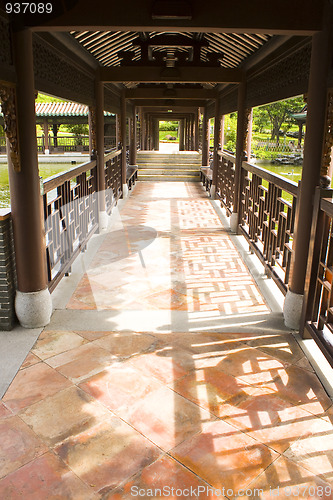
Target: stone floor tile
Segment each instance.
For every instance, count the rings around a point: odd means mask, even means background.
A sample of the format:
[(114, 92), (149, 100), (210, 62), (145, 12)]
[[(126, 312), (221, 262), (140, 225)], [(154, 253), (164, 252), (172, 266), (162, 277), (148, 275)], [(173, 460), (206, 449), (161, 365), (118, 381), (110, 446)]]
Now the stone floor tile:
[(252, 387), (239, 379), (225, 373), (221, 374), (221, 372), (213, 368), (206, 368), (197, 370), (169, 385), (172, 389), (184, 397), (204, 408), (220, 418), (224, 417), (225, 413), (228, 414), (229, 406), (227, 413), (225, 410), (226, 403), (235, 404), (247, 399), (252, 394), (258, 392), (258, 389)]
[(38, 363), (42, 360), (30, 351), (29, 354), (28, 354), (20, 368), (21, 370)]
[(316, 374), (295, 366), (291, 365), (285, 367), (277, 372), (277, 376), (271, 381), (266, 382), (262, 385), (278, 394), (279, 398), (284, 399), (294, 404), (300, 405), (304, 409), (319, 416), (323, 415), (326, 410), (333, 404), (325, 391)]
[(138, 474), (125, 484), (106, 495), (102, 500), (132, 500), (136, 496), (145, 500), (153, 498), (167, 498), (171, 500), (175, 500), (188, 497), (194, 500), (215, 500), (225, 498), (223, 497), (214, 495), (210, 486), (170, 457), (164, 456), (152, 464), (146, 467)]
[(296, 441), (285, 451), (284, 455), (294, 462), (315, 474), (320, 474), (327, 478), (333, 488), (333, 425), (323, 419), (319, 419), (321, 422), (321, 426), (309, 436), (302, 437)]
[(219, 420), (203, 426), (202, 432), (188, 439), (173, 450), (169, 452), (173, 457), (215, 488), (219, 489), (223, 488), (235, 492), (245, 487), (262, 473), (279, 455), (272, 450), (224, 421)]
[(181, 396), (170, 389), (163, 387), (163, 388), (148, 395), (132, 407), (128, 415), (122, 417), (141, 433), (165, 451), (169, 450), (190, 436), (201, 431), (202, 427), (205, 422), (214, 421), (216, 418), (207, 411), (194, 404)]
[(5, 476), (44, 453), (49, 449), (46, 446), (26, 424), (18, 417), (14, 416), (0, 421), (0, 478)]
[(42, 500), (59, 499), (63, 500), (67, 499), (76, 500), (97, 500), (98, 498), (91, 489), (87, 486), (57, 457), (53, 453), (49, 452), (25, 465), (0, 481), (0, 496), (1, 500)]
[(9, 417), (13, 416), (13, 413), (6, 407), (2, 401), (0, 401), (0, 420), (5, 419)]
[(152, 351), (156, 349), (159, 343), (157, 339), (152, 335), (134, 332), (113, 332), (93, 342), (93, 344), (103, 348), (110, 352), (111, 354), (120, 358), (128, 358), (148, 351)]
[(87, 341), (77, 334), (71, 331), (62, 331), (44, 330), (39, 337), (36, 343), (32, 349), (32, 353), (36, 355), (43, 360), (70, 350), (79, 346), (86, 343)]
[(33, 430), (40, 438), (50, 446), (53, 446), (71, 436), (77, 434), (101, 421), (110, 417), (110, 412), (102, 405), (95, 400), (85, 392), (76, 387), (71, 387), (45, 399), (28, 408), (19, 415)]
[(120, 363), (113, 365), (101, 372), (86, 380), (79, 385), (81, 389), (85, 391), (112, 411), (119, 415), (128, 413), (132, 405), (139, 401), (148, 394), (161, 388), (161, 384), (156, 379), (147, 376), (142, 372), (136, 369), (128, 363)]
[(88, 340), (89, 341), (91, 341), (99, 339), (110, 333), (114, 333), (113, 332), (103, 331), (93, 331), (87, 330), (85, 331), (80, 330), (74, 332), (78, 334), (82, 337)]
[(288, 334), (276, 336), (266, 336), (263, 338), (259, 338), (248, 340), (247, 344), (253, 347), (257, 347), (261, 351), (282, 361), (290, 363), (295, 364), (301, 360), (305, 356), (302, 350), (299, 346), (294, 337), (288, 333)]
[(247, 349), (237, 349), (224, 357), (216, 366), (216, 369), (220, 370), (226, 373), (231, 374), (249, 384), (260, 387), (265, 385), (266, 386), (278, 377), (279, 371), (283, 370), (287, 365), (281, 361), (252, 347), (248, 347)]
[(97, 492), (103, 494), (116, 487), (154, 461), (161, 455), (161, 451), (146, 438), (124, 422), (116, 417), (112, 417), (81, 433), (70, 437), (55, 449), (57, 453), (77, 476)]
[(265, 392), (258, 391), (225, 413), (224, 420), (246, 432), (250, 436), (265, 444), (280, 453), (284, 452), (289, 446), (303, 436), (310, 436), (316, 434), (325, 428), (321, 419), (306, 411), (301, 408), (279, 398), (274, 394), (265, 394)]
[(184, 376), (191, 371), (195, 369), (195, 361), (193, 357), (190, 353), (179, 348), (168, 345), (166, 345), (155, 352), (138, 356), (130, 360), (130, 363), (137, 368), (147, 374), (153, 376), (164, 383), (170, 383)]
[(235, 496), (235, 498), (250, 500), (256, 499), (265, 500), (271, 500), (274, 498), (284, 500), (296, 499), (319, 500), (324, 499), (333, 500), (333, 490), (332, 486), (322, 478), (316, 475), (292, 462), (283, 456), (281, 456), (276, 460), (254, 481), (248, 487), (252, 494), (250, 495)]
[(70, 381), (45, 363), (39, 363), (18, 372), (11, 385), (3, 398), (3, 400), (7, 407), (13, 411), (16, 412), (25, 408), (72, 385)]
[(74, 382), (72, 383), (77, 383), (101, 371), (117, 360), (117, 358), (108, 351), (92, 343), (89, 343), (53, 357), (46, 360), (46, 363), (53, 367), (59, 372)]

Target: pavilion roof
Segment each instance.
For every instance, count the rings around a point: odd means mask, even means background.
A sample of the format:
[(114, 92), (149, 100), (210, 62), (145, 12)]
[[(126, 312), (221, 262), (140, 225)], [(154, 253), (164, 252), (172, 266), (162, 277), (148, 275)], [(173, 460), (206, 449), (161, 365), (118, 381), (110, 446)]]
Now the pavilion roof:
[[(73, 102), (36, 102), (36, 116), (39, 117), (62, 116), (72, 117), (79, 116), (88, 116), (89, 109), (88, 106), (80, 104)], [(104, 116), (112, 116), (113, 114), (109, 112), (104, 112)]]

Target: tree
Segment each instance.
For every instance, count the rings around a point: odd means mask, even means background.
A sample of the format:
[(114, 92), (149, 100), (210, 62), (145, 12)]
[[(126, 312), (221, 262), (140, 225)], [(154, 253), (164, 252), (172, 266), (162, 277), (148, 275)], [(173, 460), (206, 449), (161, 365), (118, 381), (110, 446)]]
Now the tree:
[(283, 131), (285, 132), (291, 127), (293, 123), (290, 114), (301, 110), (304, 105), (303, 97), (296, 97), (294, 98), (288, 99), (281, 101), (276, 102), (268, 105), (261, 106), (257, 114), (262, 122), (263, 122), (266, 116), (270, 123), (271, 133), (271, 140), (274, 140), (276, 137), (276, 143), (279, 144), (279, 140), (280, 130), (283, 124)]

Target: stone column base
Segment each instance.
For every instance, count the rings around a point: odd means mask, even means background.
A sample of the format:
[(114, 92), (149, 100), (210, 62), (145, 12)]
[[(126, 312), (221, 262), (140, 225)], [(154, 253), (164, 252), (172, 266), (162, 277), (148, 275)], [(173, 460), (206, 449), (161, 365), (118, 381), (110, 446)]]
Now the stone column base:
[(127, 198), (129, 194), (129, 190), (127, 184), (123, 184), (122, 186), (123, 190), (122, 188), (123, 195), (123, 199)]
[(237, 233), (238, 231), (238, 213), (232, 213), (230, 217), (230, 228), (232, 232)]
[(288, 289), (284, 302), (283, 312), (285, 325), (288, 328), (295, 330), (299, 330), (303, 303), (304, 295), (295, 293), (289, 290)]
[(106, 232), (108, 227), (109, 218), (108, 214), (104, 211), (100, 211), (99, 214), (99, 234)]
[(48, 288), (35, 292), (23, 292), (17, 291), (15, 301), (15, 311), (20, 324), (25, 328), (31, 329), (46, 326), (50, 321), (52, 310), (52, 300)]
[(216, 187), (215, 185), (211, 185), (210, 190), (210, 198), (214, 200), (216, 199)]

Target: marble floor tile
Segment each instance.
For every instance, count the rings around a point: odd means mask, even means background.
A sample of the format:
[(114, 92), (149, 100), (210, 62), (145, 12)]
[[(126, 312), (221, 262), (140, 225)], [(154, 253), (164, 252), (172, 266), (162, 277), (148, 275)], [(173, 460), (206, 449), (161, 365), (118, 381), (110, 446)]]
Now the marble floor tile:
[(33, 405), (21, 412), (20, 416), (25, 423), (46, 443), (50, 446), (52, 446), (93, 426), (100, 421), (110, 418), (111, 414), (105, 407), (83, 391), (76, 387), (71, 387), (45, 399)]
[(3, 500), (47, 500), (51, 499), (94, 500), (98, 499), (91, 488), (86, 485), (64, 464), (62, 460), (55, 456), (52, 452), (48, 452), (20, 468), (0, 481), (0, 498)]
[(161, 388), (161, 384), (155, 379), (146, 375), (142, 372), (136, 369), (128, 363), (119, 363), (114, 365), (86, 380), (79, 385), (81, 389), (85, 391), (112, 411), (119, 415), (126, 415), (134, 404), (139, 401), (148, 394)]
[(24, 369), (35, 364), (39, 363), (42, 360), (30, 351), (29, 353), (22, 364), (20, 368), (20, 369)]
[(132, 407), (128, 415), (122, 417), (141, 433), (165, 451), (169, 450), (190, 436), (200, 432), (204, 423), (217, 419), (207, 411), (186, 399), (170, 389), (165, 387), (149, 394)]
[(250, 495), (234, 496), (238, 499), (253, 500), (254, 498), (264, 500), (272, 500), (273, 498), (285, 500), (292, 498), (314, 500), (319, 500), (324, 499), (329, 500), (333, 499), (333, 486), (324, 480), (326, 479), (318, 476), (292, 462), (283, 456), (281, 456), (271, 465), (248, 487), (253, 493)]
[(18, 417), (16, 416), (0, 420), (0, 478), (5, 476), (46, 452), (48, 448), (26, 424)]
[(145, 352), (155, 350), (159, 345), (157, 338), (152, 335), (143, 333), (129, 332), (114, 332), (109, 334), (108, 334), (99, 339), (94, 341), (93, 344), (103, 348), (110, 352), (114, 356), (121, 358), (129, 358)]
[(19, 411), (43, 399), (56, 393), (61, 390), (71, 386), (72, 384), (68, 379), (46, 364), (44, 363), (39, 363), (18, 372), (11, 385), (3, 398), (5, 405), (10, 409), (15, 412)]
[(305, 357), (303, 352), (296, 341), (293, 336), (289, 334), (262, 338), (258, 338), (247, 341), (247, 344), (253, 347), (256, 347), (267, 354), (288, 363), (295, 364)]
[(104, 494), (118, 486), (121, 482), (129, 478), (154, 461), (161, 455), (161, 450), (127, 424), (116, 417), (112, 417), (77, 435), (69, 437), (65, 442), (54, 449), (61, 458), (79, 478), (97, 492)]
[(164, 456), (152, 464), (146, 467), (135, 476), (128, 482), (117, 488), (105, 496), (104, 500), (132, 500), (137, 496), (145, 500), (153, 498), (167, 498), (171, 500), (175, 500), (188, 497), (197, 500), (216, 500), (221, 498), (210, 491), (211, 487), (206, 483), (170, 457)]
[(52, 367), (75, 383), (77, 383), (101, 371), (109, 366), (118, 359), (107, 350), (92, 343), (88, 343), (71, 350), (48, 359), (45, 361)]
[(188, 439), (169, 453), (201, 478), (217, 489), (225, 488), (235, 492), (242, 488), (246, 487), (274, 461), (279, 455), (272, 450), (224, 421), (219, 420), (205, 425), (200, 433)]
[(39, 358), (43, 360), (70, 350), (86, 343), (87, 341), (77, 334), (73, 332), (69, 331), (56, 331), (44, 330), (39, 337), (36, 343), (32, 349), (32, 353), (39, 357)]

